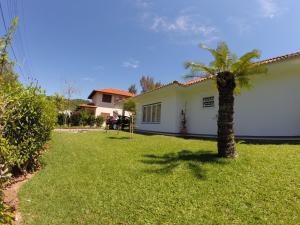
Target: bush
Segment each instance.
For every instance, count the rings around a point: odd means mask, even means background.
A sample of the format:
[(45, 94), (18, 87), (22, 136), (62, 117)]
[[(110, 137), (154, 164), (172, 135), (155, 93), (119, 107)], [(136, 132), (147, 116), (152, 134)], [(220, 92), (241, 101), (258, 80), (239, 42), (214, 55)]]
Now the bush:
[(61, 126), (65, 125), (66, 123), (66, 114), (62, 113), (58, 113), (57, 120), (57, 124)]
[(14, 219), (13, 210), (13, 209), (4, 204), (3, 199), (2, 201), (2, 196), (0, 196), (0, 224), (12, 224)]
[(90, 126), (95, 126), (96, 120), (96, 119), (94, 115), (89, 115), (88, 119), (87, 120), (87, 124)]
[[(18, 91), (11, 93), (10, 98), (2, 117), (2, 127), (3, 127), (1, 143), (2, 151), (5, 149), (10, 153), (4, 159), (7, 165), (13, 167), (14, 172), (23, 172), (34, 169), (38, 164), (38, 157), (45, 143), (49, 140), (51, 132), (56, 122), (56, 112), (54, 103), (47, 98), (40, 88), (32, 85), (26, 88), (19, 86)], [(16, 162), (11, 163), (12, 158)]]
[(90, 113), (86, 111), (82, 110), (83, 111), (76, 111), (72, 113), (70, 118), (70, 122), (72, 126), (85, 126), (89, 125), (90, 126), (94, 126), (96, 122), (96, 120), (95, 116)]
[(100, 115), (95, 118), (96, 125), (97, 127), (101, 127), (104, 121), (104, 117)]

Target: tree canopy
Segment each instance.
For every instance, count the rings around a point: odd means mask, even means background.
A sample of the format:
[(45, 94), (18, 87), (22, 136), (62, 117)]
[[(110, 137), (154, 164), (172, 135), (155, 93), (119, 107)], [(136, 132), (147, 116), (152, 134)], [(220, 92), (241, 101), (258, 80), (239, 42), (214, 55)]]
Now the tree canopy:
[(163, 85), (159, 82), (155, 82), (154, 78), (150, 76), (145, 76), (143, 75), (140, 80), (140, 84), (142, 89), (141, 93), (144, 93), (155, 89)]

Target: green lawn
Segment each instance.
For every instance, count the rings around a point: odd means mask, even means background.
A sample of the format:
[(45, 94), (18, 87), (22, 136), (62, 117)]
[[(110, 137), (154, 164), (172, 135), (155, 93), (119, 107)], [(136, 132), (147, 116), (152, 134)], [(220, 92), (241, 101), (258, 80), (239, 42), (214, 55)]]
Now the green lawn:
[(43, 156), (44, 168), (29, 182), (24, 185), (19, 194), (21, 201), (21, 211), (26, 224), (35, 224), (39, 225), (48, 224), (70, 225), (77, 224), (179, 224), (300, 224), (300, 145), (270, 145), (238, 144), (239, 156), (237, 160), (221, 160), (216, 157), (216, 143), (212, 141), (188, 140), (172, 137), (135, 135), (133, 140), (128, 139), (128, 133), (110, 133), (93, 132), (89, 133), (54, 133), (49, 149)]

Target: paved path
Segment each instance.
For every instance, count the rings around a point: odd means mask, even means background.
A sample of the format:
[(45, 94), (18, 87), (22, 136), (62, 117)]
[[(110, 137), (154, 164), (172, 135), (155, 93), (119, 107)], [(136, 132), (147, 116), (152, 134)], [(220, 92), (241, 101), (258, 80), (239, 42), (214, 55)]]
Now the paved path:
[(72, 128), (66, 129), (62, 128), (58, 128), (53, 130), (56, 132), (70, 132), (74, 133), (83, 132), (87, 132), (104, 131), (104, 129), (99, 128), (95, 129), (97, 128), (93, 129), (95, 128)]

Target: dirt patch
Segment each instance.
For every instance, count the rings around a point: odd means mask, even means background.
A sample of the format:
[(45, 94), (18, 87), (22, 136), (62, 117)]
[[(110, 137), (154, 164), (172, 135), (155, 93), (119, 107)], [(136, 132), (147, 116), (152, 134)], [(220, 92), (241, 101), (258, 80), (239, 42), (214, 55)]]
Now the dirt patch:
[(6, 186), (3, 192), (4, 194), (4, 201), (5, 203), (13, 208), (15, 213), (15, 220), (13, 224), (16, 225), (17, 225), (21, 224), (21, 220), (22, 220), (19, 208), (19, 205), (18, 192), (21, 186), (31, 179), (36, 173), (31, 173), (33, 174), (26, 174), (28, 175), (18, 177), (12, 180), (9, 185)]

